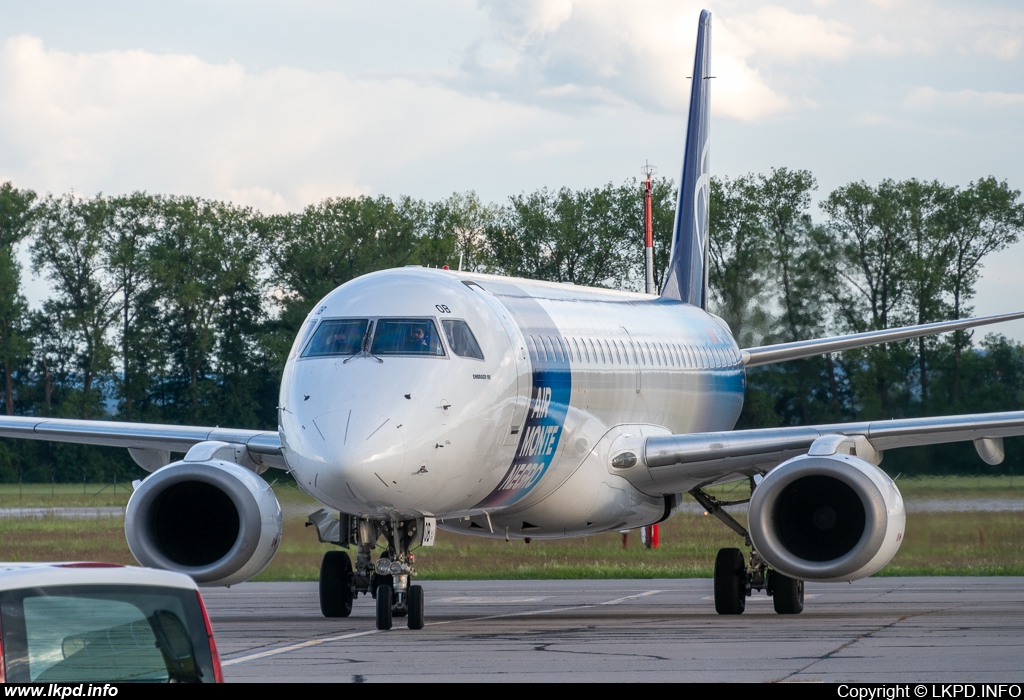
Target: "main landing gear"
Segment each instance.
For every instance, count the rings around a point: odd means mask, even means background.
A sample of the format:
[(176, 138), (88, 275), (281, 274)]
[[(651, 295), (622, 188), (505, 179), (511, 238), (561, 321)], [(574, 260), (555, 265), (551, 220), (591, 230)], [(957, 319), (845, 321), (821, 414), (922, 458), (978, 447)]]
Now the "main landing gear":
[[(416, 574), (411, 547), (424, 542), (424, 530), (433, 531), (433, 522), (425, 523), (425, 519), (390, 522), (379, 522), (342, 515), (340, 519), (335, 519), (325, 510), (310, 515), (308, 524), (316, 526), (321, 541), (347, 547), (356, 544), (357, 550), (355, 566), (346, 552), (336, 551), (326, 552), (321, 565), (319, 588), (321, 612), (326, 617), (348, 617), (351, 613), (354, 599), (361, 593), (371, 595), (375, 600), (377, 630), (391, 630), (395, 618), (405, 618), (409, 629), (416, 630), (424, 628), (424, 595), (422, 586), (411, 584), (411, 580)], [(386, 550), (373, 562), (372, 551), (381, 537), (386, 539)]]
[[(779, 614), (798, 614), (802, 612), (804, 603), (804, 582), (784, 575), (770, 568), (755, 549), (751, 551), (749, 563), (745, 561), (742, 551), (737, 548), (723, 548), (717, 553), (714, 571), (714, 596), (716, 612), (723, 615), (738, 615), (744, 612), (747, 598), (755, 590), (765, 590), (768, 596), (772, 597), (775, 612)], [(747, 546), (751, 546), (750, 538), (745, 528), (723, 510), (723, 506), (736, 505), (747, 500), (723, 503), (699, 489), (695, 489), (689, 492), (705, 509), (743, 537)]]

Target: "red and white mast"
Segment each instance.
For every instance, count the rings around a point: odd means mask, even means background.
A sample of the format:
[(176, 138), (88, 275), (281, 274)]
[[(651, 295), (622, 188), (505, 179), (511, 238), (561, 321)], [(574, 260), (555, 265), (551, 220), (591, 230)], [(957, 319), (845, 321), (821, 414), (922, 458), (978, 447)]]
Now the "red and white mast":
[(644, 195), (645, 265), (645, 291), (649, 294), (656, 294), (654, 280), (653, 257), (652, 196), (653, 198), (651, 176), (656, 172), (655, 168), (647, 163), (642, 170), (646, 177)]

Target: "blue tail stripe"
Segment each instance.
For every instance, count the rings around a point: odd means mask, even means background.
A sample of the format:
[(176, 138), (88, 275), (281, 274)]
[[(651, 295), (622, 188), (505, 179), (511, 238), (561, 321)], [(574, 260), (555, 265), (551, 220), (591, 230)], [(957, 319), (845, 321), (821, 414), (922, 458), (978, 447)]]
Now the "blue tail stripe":
[(709, 85), (711, 14), (704, 9), (700, 17), (691, 87), (690, 105), (685, 154), (675, 218), (671, 259), (661, 296), (706, 308), (707, 239), (709, 216), (708, 208), (710, 189), (708, 154), (709, 114)]

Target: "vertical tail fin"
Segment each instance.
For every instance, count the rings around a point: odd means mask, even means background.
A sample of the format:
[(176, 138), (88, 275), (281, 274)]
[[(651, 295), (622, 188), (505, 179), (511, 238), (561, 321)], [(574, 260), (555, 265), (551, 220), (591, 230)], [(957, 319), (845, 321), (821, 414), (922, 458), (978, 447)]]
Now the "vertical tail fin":
[(661, 296), (706, 308), (707, 300), (708, 240), (710, 179), (708, 157), (709, 107), (709, 86), (711, 13), (704, 9), (700, 15), (694, 64), (691, 82), (691, 92), (685, 154), (675, 218), (671, 257)]

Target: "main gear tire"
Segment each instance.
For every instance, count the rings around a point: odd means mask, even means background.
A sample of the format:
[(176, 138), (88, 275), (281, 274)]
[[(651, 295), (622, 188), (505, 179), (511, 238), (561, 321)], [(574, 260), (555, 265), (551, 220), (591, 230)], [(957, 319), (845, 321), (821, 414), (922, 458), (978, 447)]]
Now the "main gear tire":
[(716, 613), (723, 615), (738, 615), (743, 613), (745, 609), (746, 593), (746, 569), (745, 562), (742, 552), (735, 548), (724, 548), (718, 551), (715, 563), (714, 576), (714, 596)]
[(320, 569), (319, 586), (319, 596), (321, 612), (326, 618), (345, 618), (351, 614), (354, 596), (352, 581), (352, 563), (347, 553), (340, 551), (329, 551), (324, 555)]

